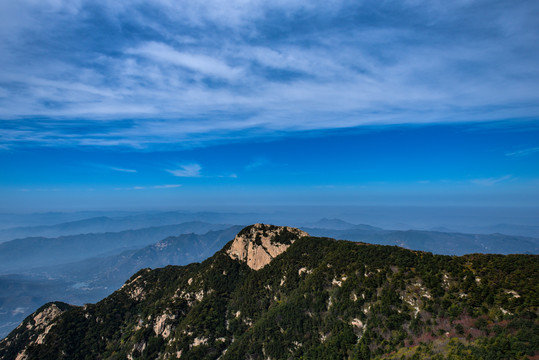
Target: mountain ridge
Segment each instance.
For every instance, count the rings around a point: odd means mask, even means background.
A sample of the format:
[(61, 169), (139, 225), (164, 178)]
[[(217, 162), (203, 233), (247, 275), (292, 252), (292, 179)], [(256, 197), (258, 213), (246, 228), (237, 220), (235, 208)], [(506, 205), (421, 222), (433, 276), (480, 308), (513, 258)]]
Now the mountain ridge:
[(391, 246), (374, 245), (304, 236), (298, 238), (284, 251), (259, 270), (254, 270), (243, 261), (231, 258), (229, 252), (233, 239), (213, 256), (201, 263), (139, 271), (119, 290), (96, 304), (70, 308), (54, 319), (47, 333), (36, 327), (34, 319), (38, 313), (30, 316), (0, 344), (0, 358), (39, 359), (82, 359), (86, 358), (121, 359), (268, 359), (300, 358), (305, 359), (353, 359), (449, 356), (453, 358), (484, 359), (503, 351), (505, 358), (520, 358), (539, 355), (534, 344), (539, 343), (537, 312), (537, 282), (531, 281), (539, 275), (538, 255), (487, 255), (445, 256)]

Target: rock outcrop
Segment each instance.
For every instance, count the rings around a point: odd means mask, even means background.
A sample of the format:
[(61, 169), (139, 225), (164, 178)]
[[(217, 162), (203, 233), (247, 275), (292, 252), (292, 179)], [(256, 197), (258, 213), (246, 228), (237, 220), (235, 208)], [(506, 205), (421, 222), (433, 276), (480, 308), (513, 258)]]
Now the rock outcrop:
[(43, 306), (31, 315), (12, 332), (14, 337), (0, 341), (0, 347), (7, 347), (11, 346), (14, 351), (13, 356), (14, 360), (23, 360), (28, 359), (27, 350), (30, 346), (43, 344), (48, 333), (56, 323), (57, 318), (66, 311), (75, 307), (59, 302), (53, 302)]
[(301, 237), (309, 236), (309, 234), (296, 228), (263, 224), (258, 223), (245, 228), (236, 236), (227, 252), (230, 257), (246, 263), (251, 269), (258, 270), (270, 263), (272, 259), (286, 251), (291, 244)]

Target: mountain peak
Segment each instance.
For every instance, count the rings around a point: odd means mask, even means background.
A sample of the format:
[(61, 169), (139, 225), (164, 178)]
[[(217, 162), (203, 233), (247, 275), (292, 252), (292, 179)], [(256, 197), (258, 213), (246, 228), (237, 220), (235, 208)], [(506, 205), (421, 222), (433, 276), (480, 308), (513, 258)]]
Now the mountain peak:
[(226, 253), (233, 259), (245, 262), (251, 269), (258, 270), (270, 263), (272, 259), (286, 251), (291, 244), (301, 237), (309, 236), (309, 234), (296, 228), (263, 224), (259, 223), (246, 227), (237, 234)]

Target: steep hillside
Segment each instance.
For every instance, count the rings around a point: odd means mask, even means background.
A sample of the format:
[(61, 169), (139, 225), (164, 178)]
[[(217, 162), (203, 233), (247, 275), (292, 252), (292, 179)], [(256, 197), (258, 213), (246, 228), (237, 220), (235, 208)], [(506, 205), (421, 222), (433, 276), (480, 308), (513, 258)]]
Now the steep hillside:
[[(440, 256), (401, 248), (310, 237), (298, 230), (267, 225), (254, 225), (243, 230), (219, 252), (202, 263), (139, 271), (119, 290), (97, 304), (75, 307), (57, 303), (46, 305), (29, 317), (0, 344), (0, 358), (5, 359), (294, 359), (440, 358), (465, 359), (527, 358), (539, 356), (539, 323), (537, 319), (539, 300), (539, 257), (530, 255), (471, 255), (460, 257)], [(254, 260), (253, 255), (262, 254), (264, 264)]]

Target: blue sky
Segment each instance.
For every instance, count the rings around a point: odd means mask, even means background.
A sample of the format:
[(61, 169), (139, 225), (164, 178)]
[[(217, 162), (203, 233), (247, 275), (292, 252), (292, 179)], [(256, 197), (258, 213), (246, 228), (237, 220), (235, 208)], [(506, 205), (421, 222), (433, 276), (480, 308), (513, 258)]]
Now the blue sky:
[(332, 1), (172, 1), (0, 0), (0, 180), (1, 210), (27, 211), (52, 209), (173, 207), (256, 204), (346, 205), (381, 204), (537, 205), (539, 198), (539, 5), (537, 1)]

